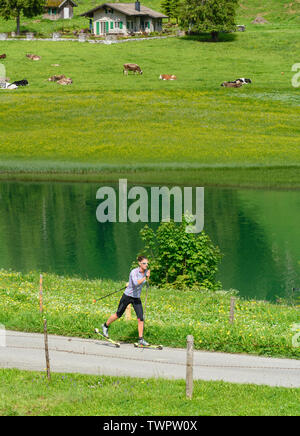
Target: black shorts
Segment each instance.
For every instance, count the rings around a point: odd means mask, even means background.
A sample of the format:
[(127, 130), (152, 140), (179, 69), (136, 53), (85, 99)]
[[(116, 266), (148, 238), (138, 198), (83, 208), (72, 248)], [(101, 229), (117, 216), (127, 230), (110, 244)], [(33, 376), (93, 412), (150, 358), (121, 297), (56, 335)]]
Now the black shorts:
[(116, 313), (119, 319), (122, 316), (125, 310), (129, 304), (132, 304), (133, 306), (138, 319), (142, 321), (143, 321), (143, 310), (142, 303), (140, 298), (136, 298), (123, 294), (119, 303), (119, 305)]

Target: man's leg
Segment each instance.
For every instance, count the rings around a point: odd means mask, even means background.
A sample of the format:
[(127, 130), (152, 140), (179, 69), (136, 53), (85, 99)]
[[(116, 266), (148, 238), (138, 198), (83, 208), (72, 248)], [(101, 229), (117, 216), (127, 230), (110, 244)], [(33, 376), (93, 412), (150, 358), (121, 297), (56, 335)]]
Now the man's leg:
[(124, 294), (123, 295), (120, 300), (118, 308), (116, 313), (111, 315), (105, 324), (102, 325), (102, 331), (104, 336), (109, 337), (108, 332), (108, 328), (110, 324), (111, 324), (115, 321), (122, 316), (126, 308), (130, 302), (130, 297), (129, 297)]
[(139, 318), (138, 321), (138, 328), (139, 338), (142, 338), (143, 336), (144, 325), (144, 321), (141, 321)]
[(138, 322), (139, 343), (139, 344), (145, 346), (149, 345), (143, 338), (144, 323), (143, 310), (142, 304), (140, 299), (134, 299), (134, 301), (133, 306), (137, 316)]
[(107, 321), (106, 323), (107, 327), (111, 324), (118, 319), (118, 316), (116, 312), (115, 314), (111, 315)]

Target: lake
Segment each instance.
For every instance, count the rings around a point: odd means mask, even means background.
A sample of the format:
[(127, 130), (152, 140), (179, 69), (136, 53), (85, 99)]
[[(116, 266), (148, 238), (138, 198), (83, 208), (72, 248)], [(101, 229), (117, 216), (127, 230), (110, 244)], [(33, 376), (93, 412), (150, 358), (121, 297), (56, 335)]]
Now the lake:
[[(25, 272), (35, 270), (42, 272), (52, 272), (62, 275), (75, 275), (84, 278), (107, 278), (127, 281), (131, 264), (142, 247), (139, 231), (144, 227), (145, 223), (99, 223), (96, 218), (96, 211), (100, 201), (96, 199), (96, 191), (103, 185), (92, 183), (38, 183), (0, 182), (0, 268)], [(204, 230), (219, 247), (224, 255), (219, 267), (218, 278), (222, 283), (224, 289), (237, 289), (241, 296), (273, 301), (279, 296), (286, 296), (293, 287), (300, 288), (300, 234), (299, 230), (300, 200), (299, 191), (237, 189), (207, 187), (204, 191)], [(152, 224), (154, 229), (158, 224)]]

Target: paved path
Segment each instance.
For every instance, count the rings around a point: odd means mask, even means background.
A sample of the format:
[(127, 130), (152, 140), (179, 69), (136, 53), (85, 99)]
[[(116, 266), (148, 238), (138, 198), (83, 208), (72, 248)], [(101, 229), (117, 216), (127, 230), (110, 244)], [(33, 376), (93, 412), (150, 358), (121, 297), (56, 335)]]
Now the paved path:
[[(159, 377), (171, 379), (185, 379), (186, 350), (180, 349), (164, 348), (163, 350), (137, 349), (131, 344), (121, 344), (121, 348), (116, 348), (108, 342), (91, 339), (69, 338), (60, 336), (48, 335), (51, 372), (74, 372), (88, 374), (141, 377)], [(272, 386), (295, 387), (300, 387), (300, 360), (258, 357), (254, 356), (196, 351), (194, 351), (194, 379), (211, 380), (223, 380), (229, 382), (263, 384)], [(6, 331), (6, 346), (0, 346), (0, 368), (16, 368), (30, 370), (45, 370), (44, 336), (41, 334)]]

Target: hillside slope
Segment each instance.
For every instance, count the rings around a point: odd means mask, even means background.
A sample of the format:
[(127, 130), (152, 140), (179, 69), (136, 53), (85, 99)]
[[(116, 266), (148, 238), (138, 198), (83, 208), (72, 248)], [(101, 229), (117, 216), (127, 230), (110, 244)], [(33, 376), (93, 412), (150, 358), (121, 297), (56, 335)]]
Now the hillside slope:
[[(238, 11), (238, 18), (242, 19), (242, 18), (250, 22), (259, 15), (263, 17), (271, 23), (283, 21), (292, 21), (297, 20), (300, 24), (300, 0), (264, 0), (263, 2), (260, 0), (240, 0), (240, 7)], [(101, 3), (101, 0), (77, 0), (78, 5), (77, 12), (79, 14), (85, 11), (93, 8)], [(161, 0), (140, 0), (144, 5), (157, 10), (161, 10)], [(121, 0), (123, 2), (129, 3), (133, 1)]]
[[(300, 0), (286, 1), (288, 0), (263, 0), (241, 0), (237, 15), (237, 24), (250, 24), (257, 16), (261, 16), (271, 24), (300, 24)], [(77, 28), (87, 27), (87, 19), (78, 16), (88, 10), (93, 8), (102, 3), (102, 0), (77, 0), (78, 7), (74, 9), (74, 20), (59, 20), (56, 22), (51, 22), (48, 20), (39, 21), (42, 17), (36, 17), (32, 20), (26, 19), (21, 19), (21, 31), (32, 31), (36, 33), (51, 33), (52, 31), (61, 30), (62, 27)], [(15, 20), (6, 21), (0, 17), (0, 32), (10, 32), (15, 30)], [(161, 0), (142, 0), (142, 4), (156, 10), (161, 11)], [(122, 0), (121, 1), (129, 3), (133, 1)]]
[(260, 0), (240, 0), (240, 7), (238, 11), (238, 18), (243, 19), (247, 22), (251, 22), (255, 17), (260, 16), (267, 20), (270, 23), (291, 22), (300, 24), (300, 1), (298, 0), (289, 1), (285, 0), (264, 0), (263, 2)]

